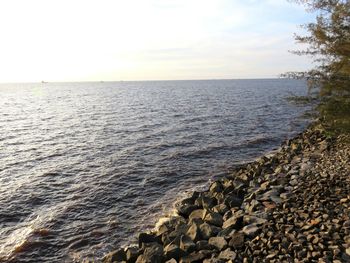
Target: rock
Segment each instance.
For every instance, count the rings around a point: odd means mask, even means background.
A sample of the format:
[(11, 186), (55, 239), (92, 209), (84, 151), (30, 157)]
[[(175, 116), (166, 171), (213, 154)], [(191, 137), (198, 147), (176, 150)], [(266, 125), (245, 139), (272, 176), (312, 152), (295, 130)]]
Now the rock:
[(243, 201), (243, 200), (236, 196), (229, 196), (225, 198), (224, 202), (227, 207), (231, 208), (236, 207), (240, 207)]
[(203, 218), (204, 210), (202, 209), (197, 209), (193, 211), (192, 211), (190, 215), (189, 216), (189, 220), (191, 220), (195, 218), (199, 218), (201, 219)]
[(274, 197), (278, 197), (279, 199), (279, 194), (280, 194), (278, 190), (276, 189), (272, 189), (264, 193), (263, 194), (258, 196), (257, 200), (262, 201), (268, 201), (270, 200), (275, 201), (271, 199)]
[(166, 259), (168, 259), (175, 258), (173, 259), (179, 260), (179, 258), (185, 256), (183, 255), (187, 255), (186, 254), (184, 250), (180, 249), (180, 247), (175, 244), (170, 243), (170, 244), (165, 247), (164, 250), (164, 255)]
[(220, 252), (220, 253), (218, 257), (220, 259), (226, 260), (226, 261), (230, 260), (234, 261), (235, 260), (237, 255), (234, 251), (230, 250), (230, 248), (228, 248), (225, 250)]
[(235, 215), (237, 214), (233, 214), (233, 216), (227, 220), (225, 221), (224, 221), (223, 225), (223, 229), (230, 228), (236, 228), (241, 224), (243, 220), (243, 216), (241, 214)]
[(282, 199), (278, 196), (271, 196), (271, 198), (270, 198), (272, 202), (276, 203), (274, 204), (278, 204), (282, 203)]
[(209, 189), (210, 192), (213, 193), (219, 193), (223, 191), (223, 187), (221, 183), (218, 181), (216, 181), (212, 183)]
[(186, 235), (182, 235), (180, 239), (180, 247), (184, 252), (189, 253), (193, 252), (195, 250), (196, 246), (195, 244), (190, 237)]
[(299, 152), (301, 149), (301, 145), (299, 143), (295, 142), (294, 141), (291, 145), (291, 150), (295, 152)]
[(184, 204), (182, 205), (178, 205), (176, 208), (179, 214), (184, 216), (187, 217), (188, 217), (191, 212), (199, 208), (199, 206), (195, 205), (188, 204)]
[(217, 201), (216, 198), (208, 196), (203, 194), (203, 195), (196, 199), (195, 204), (199, 207), (201, 207), (205, 209), (210, 209), (216, 205), (217, 205)]
[(265, 206), (265, 208), (269, 209), (273, 209), (276, 208), (276, 204), (273, 202), (272, 202), (265, 201), (261, 203)]
[(203, 260), (203, 263), (225, 263), (223, 260), (213, 257), (209, 259), (208, 258)]
[(194, 192), (192, 196), (192, 197), (187, 198), (180, 201), (175, 204), (175, 208), (176, 208), (179, 214), (184, 216), (187, 218), (191, 212), (201, 207), (195, 204), (195, 202), (199, 195), (199, 193), (195, 192)]
[(291, 197), (292, 196), (291, 193), (283, 192), (285, 193), (281, 193), (280, 196), (280, 198), (285, 199), (287, 199)]
[(212, 250), (216, 248), (214, 246), (209, 244), (207, 240), (201, 240), (197, 242), (196, 245), (196, 249), (197, 251), (204, 250)]
[(228, 210), (227, 206), (225, 204), (221, 203), (222, 204), (219, 204), (213, 207), (213, 211), (221, 214), (221, 215), (225, 214)]
[(211, 237), (208, 242), (209, 244), (214, 246), (220, 251), (226, 248), (227, 246), (227, 242), (224, 237)]
[(231, 238), (229, 237), (233, 234), (232, 233), (236, 232), (236, 230), (232, 228), (228, 227), (230, 228), (222, 229), (217, 235), (217, 236), (224, 237), (226, 239)]
[(174, 226), (170, 226), (170, 223), (169, 225), (167, 221), (166, 223), (164, 223), (158, 227), (157, 232), (157, 236), (160, 236), (164, 234), (164, 233), (171, 232), (173, 229), (174, 231)]
[(195, 242), (201, 239), (201, 235), (199, 226), (197, 224), (193, 223), (192, 223), (186, 234), (192, 239), (190, 240), (193, 240)]
[(143, 253), (137, 258), (136, 263), (161, 263), (163, 260), (163, 246), (158, 243), (155, 242), (151, 243), (146, 243), (145, 246)]
[(221, 227), (223, 223), (223, 216), (222, 218), (221, 214), (215, 212), (211, 212), (206, 210), (204, 214), (204, 221), (215, 226)]
[(226, 221), (233, 216), (234, 211), (230, 210), (228, 210), (223, 216), (223, 220)]
[(340, 198), (340, 203), (345, 203), (350, 199), (346, 198), (342, 198), (341, 200)]
[[(186, 234), (187, 230), (188, 232), (189, 226), (185, 223), (181, 223), (183, 222), (179, 223), (180, 224), (176, 225), (174, 232), (175, 231), (179, 234)], [(195, 220), (197, 219), (194, 219), (191, 221)]]
[(272, 253), (268, 255), (267, 254), (266, 259), (274, 259), (272, 258), (276, 257), (276, 253)]
[(249, 213), (256, 211), (259, 207), (261, 205), (260, 202), (254, 199), (252, 200), (248, 203), (245, 203), (245, 207), (244, 205), (246, 211), (251, 212)]
[[(340, 152), (332, 141), (327, 141), (331, 147), (322, 153), (319, 149), (320, 144), (325, 138), (322, 133), (309, 129), (290, 141), (290, 146), (284, 145), (269, 157), (241, 166), (225, 177), (211, 184), (209, 191), (197, 193), (182, 201), (179, 209), (184, 216), (163, 225), (159, 228), (157, 234), (147, 234), (140, 238), (143, 250), (134, 249), (131, 261), (128, 255), (129, 251), (125, 250), (128, 263), (133, 262), (138, 255), (138, 262), (182, 262), (204, 262), (208, 263), (235, 262), (325, 262), (350, 262), (350, 189), (349, 168), (348, 163), (350, 151), (348, 143)], [(150, 252), (150, 246), (164, 246), (164, 252), (153, 258), (154, 254)], [(118, 261), (122, 261), (124, 252), (121, 250), (118, 255)], [(162, 244), (158, 244), (160, 236)]]
[(288, 183), (293, 186), (299, 185), (298, 184), (298, 180), (296, 179), (292, 180)]
[(220, 230), (212, 226), (207, 223), (204, 223), (199, 226), (200, 230), (201, 236), (204, 240), (208, 240), (211, 237), (217, 234)]
[(189, 226), (193, 224), (197, 225), (198, 226), (204, 223), (204, 221), (200, 218), (194, 218), (191, 220), (189, 220), (188, 224)]
[(118, 249), (120, 250), (113, 251), (107, 254), (102, 260), (104, 263), (108, 263), (124, 261), (126, 260), (126, 254), (124, 250), (125, 249)]
[(235, 248), (235, 249), (239, 249), (239, 248), (243, 247), (244, 243), (244, 233), (240, 232), (236, 232), (231, 235), (231, 240), (229, 242), (229, 246)]
[(255, 237), (258, 233), (260, 230), (260, 228), (255, 224), (252, 224), (248, 225), (244, 227), (243, 226), (242, 232), (247, 236), (251, 237)]
[(167, 245), (171, 243), (175, 243), (175, 244), (179, 245), (180, 241), (180, 237), (182, 233), (175, 230), (170, 233), (164, 233), (162, 236), (162, 241), (163, 245)]
[(138, 237), (139, 245), (140, 249), (141, 248), (143, 243), (152, 243), (154, 242), (161, 243), (161, 238), (153, 234), (149, 233), (140, 233)]
[(136, 247), (128, 247), (126, 250), (126, 261), (129, 262), (135, 262), (140, 253), (139, 252), (138, 248)]
[(243, 222), (248, 225), (250, 224), (261, 225), (267, 222), (267, 220), (263, 218), (261, 218), (257, 216), (255, 216), (245, 215), (243, 218)]
[(182, 263), (188, 263), (201, 262), (212, 252), (210, 251), (206, 251), (202, 250), (204, 251), (194, 252), (189, 255), (183, 257), (179, 262)]

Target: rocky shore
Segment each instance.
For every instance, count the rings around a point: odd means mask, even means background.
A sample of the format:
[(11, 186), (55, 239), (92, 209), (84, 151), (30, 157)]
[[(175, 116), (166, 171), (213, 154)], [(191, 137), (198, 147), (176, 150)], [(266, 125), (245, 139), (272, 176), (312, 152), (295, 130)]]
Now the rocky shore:
[(273, 155), (265, 156), (252, 163), (237, 168), (232, 174), (212, 183), (206, 192), (194, 192), (187, 198), (182, 200), (176, 204), (177, 215), (172, 216), (151, 233), (140, 233), (138, 237), (138, 246), (132, 246), (114, 251), (104, 257), (103, 262), (135, 262), (139, 263), (150, 262), (208, 262), (350, 262), (350, 146), (344, 137), (330, 139), (325, 136), (320, 123), (311, 125), (305, 132), (286, 142)]

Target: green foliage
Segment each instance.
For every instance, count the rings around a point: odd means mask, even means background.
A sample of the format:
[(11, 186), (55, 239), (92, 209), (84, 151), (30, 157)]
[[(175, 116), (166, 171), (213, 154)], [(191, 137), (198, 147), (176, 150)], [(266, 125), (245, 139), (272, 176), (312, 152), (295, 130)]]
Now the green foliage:
[(322, 117), (322, 121), (326, 129), (329, 133), (333, 135), (337, 135), (343, 133), (350, 134), (350, 97), (339, 97), (333, 96), (325, 99), (319, 104), (318, 109)]
[(312, 69), (306, 72), (288, 72), (283, 75), (289, 77), (307, 79), (309, 88), (318, 90), (318, 96), (322, 98), (322, 102), (318, 108), (321, 119), (325, 121), (325, 125), (333, 132), (350, 132), (349, 126), (350, 116), (349, 98), (350, 96), (350, 0), (290, 0), (293, 2), (304, 5), (309, 12), (317, 12), (316, 22), (303, 25), (307, 32), (305, 36), (296, 35), (295, 38), (299, 43), (306, 44), (308, 49), (292, 52), (299, 55), (306, 55), (312, 57), (316, 66)]

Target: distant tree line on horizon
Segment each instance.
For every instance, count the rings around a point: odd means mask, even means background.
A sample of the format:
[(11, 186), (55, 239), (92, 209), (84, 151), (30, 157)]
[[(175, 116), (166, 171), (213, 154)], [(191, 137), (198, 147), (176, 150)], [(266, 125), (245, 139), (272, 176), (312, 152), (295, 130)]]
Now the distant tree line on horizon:
[(306, 79), (310, 89), (317, 90), (317, 94), (321, 101), (318, 109), (322, 118), (326, 124), (335, 131), (346, 132), (350, 132), (350, 0), (288, 0), (299, 4), (304, 5), (307, 11), (316, 13), (316, 21), (302, 26), (306, 31), (306, 35), (295, 35), (295, 39), (299, 43), (307, 45), (307, 49), (292, 52), (298, 55), (304, 55), (312, 57), (315, 66), (313, 69), (303, 72), (286, 72), (282, 76), (300, 79)]

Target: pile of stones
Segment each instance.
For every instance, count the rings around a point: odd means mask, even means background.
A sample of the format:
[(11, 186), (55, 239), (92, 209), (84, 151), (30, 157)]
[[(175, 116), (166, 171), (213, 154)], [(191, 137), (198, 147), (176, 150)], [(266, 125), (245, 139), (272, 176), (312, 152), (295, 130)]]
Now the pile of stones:
[(194, 192), (188, 197), (175, 204), (177, 215), (172, 216), (157, 229), (149, 233), (140, 233), (138, 237), (138, 246), (131, 246), (111, 252), (104, 257), (103, 262), (135, 262), (139, 263), (150, 262), (184, 262), (331, 262), (350, 262), (350, 148), (348, 143), (343, 143), (339, 140), (331, 140), (326, 137), (320, 125), (314, 125), (294, 138), (285, 142), (275, 154), (262, 157), (254, 162), (237, 168), (232, 174), (212, 183), (206, 192)]

